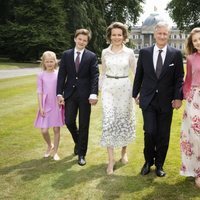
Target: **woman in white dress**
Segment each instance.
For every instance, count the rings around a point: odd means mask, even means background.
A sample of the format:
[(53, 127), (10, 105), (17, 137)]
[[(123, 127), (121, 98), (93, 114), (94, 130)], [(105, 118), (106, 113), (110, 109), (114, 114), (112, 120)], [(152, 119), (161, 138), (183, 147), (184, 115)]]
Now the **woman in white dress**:
[(124, 165), (128, 162), (127, 151), (127, 145), (132, 142), (135, 136), (135, 117), (133, 107), (132, 90), (132, 86), (131, 82), (129, 78), (130, 71), (135, 72), (135, 58), (133, 50), (125, 46), (124, 44), (127, 39), (128, 35), (127, 27), (123, 24), (119, 22), (113, 22), (107, 29), (107, 40), (110, 44), (110, 46), (102, 51), (102, 67), (100, 81), (100, 85), (102, 93), (103, 121), (103, 128), (101, 140), (101, 146), (107, 147), (108, 157), (108, 161), (107, 174), (112, 174), (115, 163), (114, 154), (114, 147), (121, 147), (121, 161)]

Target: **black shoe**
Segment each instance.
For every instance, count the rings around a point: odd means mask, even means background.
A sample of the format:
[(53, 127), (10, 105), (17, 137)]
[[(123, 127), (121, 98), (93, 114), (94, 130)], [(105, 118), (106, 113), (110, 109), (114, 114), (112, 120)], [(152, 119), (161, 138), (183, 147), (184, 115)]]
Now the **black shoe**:
[(76, 143), (74, 147), (74, 155), (78, 155), (78, 144)]
[(141, 175), (147, 175), (150, 171), (150, 169), (151, 165), (149, 163), (145, 163), (142, 168), (141, 171)]
[(163, 169), (162, 167), (157, 167), (155, 173), (156, 171), (156, 175), (159, 177), (164, 177), (166, 174)]
[(78, 164), (82, 166), (86, 164), (86, 161), (84, 156), (78, 156)]

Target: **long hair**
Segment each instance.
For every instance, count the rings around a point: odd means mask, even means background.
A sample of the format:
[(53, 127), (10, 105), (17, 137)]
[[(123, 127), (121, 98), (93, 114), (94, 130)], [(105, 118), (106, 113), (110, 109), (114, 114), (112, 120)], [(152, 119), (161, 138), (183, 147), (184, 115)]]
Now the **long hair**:
[(195, 52), (197, 52), (197, 48), (196, 50), (193, 44), (192, 39), (192, 38), (194, 34), (199, 33), (200, 33), (200, 27), (197, 27), (193, 29), (192, 30), (189, 35), (186, 41), (185, 50), (186, 55), (189, 55)]

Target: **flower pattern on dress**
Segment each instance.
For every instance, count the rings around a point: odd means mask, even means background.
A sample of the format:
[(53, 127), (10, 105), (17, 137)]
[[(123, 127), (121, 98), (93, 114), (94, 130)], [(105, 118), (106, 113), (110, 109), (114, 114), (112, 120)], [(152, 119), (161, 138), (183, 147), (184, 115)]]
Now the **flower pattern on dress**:
[[(134, 140), (135, 136), (135, 120), (134, 107), (132, 95), (132, 81), (129, 79), (130, 69), (134, 70), (135, 64), (135, 59), (133, 50), (126, 47), (121, 51), (116, 53), (112, 52), (110, 47), (102, 51), (102, 73), (105, 75), (101, 84), (102, 88), (102, 94), (103, 122), (102, 135), (100, 144), (105, 147), (121, 147), (126, 146)], [(117, 77), (119, 78), (112, 78)]]
[(183, 117), (181, 129), (180, 145), (181, 149), (181, 154), (182, 162), (180, 172), (180, 174), (185, 176), (200, 177), (200, 151), (199, 153), (200, 145), (200, 111), (199, 107), (200, 97), (200, 87), (191, 87), (190, 94), (186, 100), (186, 104), (184, 114), (183, 112)]
[(197, 161), (199, 161), (200, 163), (200, 155), (198, 156), (197, 157)]
[(193, 145), (188, 141), (182, 141), (181, 144), (181, 148), (182, 152), (184, 152), (186, 156), (190, 157), (193, 153), (192, 148)]
[(195, 174), (197, 174), (196, 178), (197, 177), (200, 177), (200, 167), (196, 168), (198, 169), (194, 169)]
[(196, 114), (192, 119), (192, 123), (191, 127), (194, 131), (196, 134), (200, 135), (200, 116), (199, 118)]
[(186, 119), (188, 115), (187, 116), (187, 111), (184, 111), (183, 116), (182, 120), (183, 119)]
[(125, 146), (129, 144), (135, 137), (135, 121), (134, 117), (132, 118), (130, 118), (130, 113), (115, 113), (110, 110), (108, 113), (106, 113), (107, 118), (104, 118), (103, 121), (103, 133), (101, 141), (102, 146), (119, 147)]
[(200, 108), (199, 104), (195, 102), (194, 104), (193, 102), (193, 107), (196, 109), (200, 109)]
[(181, 167), (181, 171), (184, 171), (185, 173), (186, 169), (186, 166), (182, 163)]
[(188, 103), (191, 103), (192, 102), (195, 90), (191, 90), (191, 93), (190, 91), (189, 95), (187, 99)]

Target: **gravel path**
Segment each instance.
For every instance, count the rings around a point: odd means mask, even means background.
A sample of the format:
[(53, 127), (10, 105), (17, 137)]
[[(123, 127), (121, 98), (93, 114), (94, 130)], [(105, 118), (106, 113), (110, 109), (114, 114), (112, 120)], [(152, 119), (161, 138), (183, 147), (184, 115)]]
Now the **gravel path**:
[(17, 77), (22, 76), (32, 75), (36, 74), (41, 71), (41, 68), (23, 68), (25, 69), (20, 69), (4, 70), (0, 70), (0, 79), (9, 78)]

